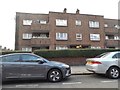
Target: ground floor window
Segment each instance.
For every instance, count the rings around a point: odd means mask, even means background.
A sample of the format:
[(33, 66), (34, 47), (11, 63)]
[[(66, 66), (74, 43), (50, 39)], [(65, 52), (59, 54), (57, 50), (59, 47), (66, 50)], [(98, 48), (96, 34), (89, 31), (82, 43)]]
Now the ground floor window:
[(66, 46), (56, 46), (56, 50), (64, 50), (69, 48)]
[(24, 47), (23, 49), (22, 47), (22, 51), (32, 51), (32, 48), (28, 47)]

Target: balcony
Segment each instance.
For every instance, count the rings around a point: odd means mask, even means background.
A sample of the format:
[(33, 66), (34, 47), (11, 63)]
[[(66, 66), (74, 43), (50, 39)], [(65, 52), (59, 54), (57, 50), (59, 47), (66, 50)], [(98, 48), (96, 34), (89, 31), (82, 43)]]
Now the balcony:
[(34, 32), (39, 32), (37, 31), (44, 32), (49, 32), (50, 26), (49, 28), (49, 24), (42, 24), (36, 23), (32, 23), (31, 26), (31, 31)]
[(120, 40), (109, 39), (107, 40), (106, 41), (106, 46), (117, 47), (118, 47), (119, 43)]
[(118, 29), (110, 28), (105, 28), (105, 33), (108, 34), (118, 34)]
[(31, 45), (34, 46), (46, 46), (50, 45), (50, 38), (32, 38), (31, 41)]

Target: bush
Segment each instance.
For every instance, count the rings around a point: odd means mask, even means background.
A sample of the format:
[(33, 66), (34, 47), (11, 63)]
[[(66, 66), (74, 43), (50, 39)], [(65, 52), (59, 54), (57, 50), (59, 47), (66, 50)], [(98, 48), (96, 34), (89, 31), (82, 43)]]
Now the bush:
[[(37, 50), (32, 53), (34, 53), (40, 56), (47, 58), (53, 58), (68, 57), (82, 57), (89, 58), (94, 57), (103, 53), (108, 52), (116, 51), (120, 51), (120, 49), (77, 49), (79, 50), (73, 49), (69, 49), (67, 50)], [(15, 53), (30, 53), (32, 52), (20, 51), (4, 51), (3, 50), (2, 55), (6, 54)]]
[(120, 51), (120, 48), (119, 50), (117, 49), (81, 49), (77, 50), (72, 49), (68, 50), (38, 50), (34, 51), (34, 53), (40, 56), (47, 58), (52, 58), (67, 57), (84, 57), (88, 58), (97, 56), (98, 55), (106, 52), (119, 51)]
[(22, 51), (2, 51), (1, 55), (2, 53), (2, 55), (14, 53), (30, 53), (32, 52)]

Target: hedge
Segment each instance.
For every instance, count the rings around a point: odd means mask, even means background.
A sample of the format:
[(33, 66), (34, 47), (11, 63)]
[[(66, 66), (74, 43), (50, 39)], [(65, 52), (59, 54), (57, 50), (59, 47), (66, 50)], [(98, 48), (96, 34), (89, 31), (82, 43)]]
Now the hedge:
[[(77, 49), (79, 50), (73, 49), (69, 49), (67, 50), (36, 50), (32, 53), (34, 53), (40, 56), (47, 58), (53, 58), (68, 57), (84, 57), (88, 58), (97, 56), (98, 55), (106, 52), (119, 51), (120, 51), (120, 49)], [(7, 52), (2, 52), (2, 55), (12, 53), (31, 53), (31, 52), (17, 51), (5, 51)]]
[(97, 56), (98, 55), (106, 52), (119, 51), (120, 51), (120, 49), (83, 49), (75, 50), (77, 49), (73, 50), (74, 49), (70, 50), (69, 49), (67, 50), (41, 50), (43, 51), (39, 50), (34, 51), (34, 53), (43, 57), (48, 58), (52, 58), (67, 57), (84, 57), (88, 58)]
[(2, 51), (1, 55), (2, 53), (2, 55), (14, 53), (30, 53), (32, 52), (24, 51)]

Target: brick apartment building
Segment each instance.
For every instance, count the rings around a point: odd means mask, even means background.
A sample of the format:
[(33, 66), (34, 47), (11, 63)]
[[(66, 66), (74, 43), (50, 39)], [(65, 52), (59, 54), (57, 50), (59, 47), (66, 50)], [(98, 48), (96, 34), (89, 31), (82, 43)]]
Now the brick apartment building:
[(77, 9), (75, 13), (67, 13), (67, 9), (64, 9), (63, 12), (49, 12), (49, 14), (41, 14), (25, 13), (21, 13), (17, 12), (16, 15), (16, 28), (15, 45), (15, 49), (17, 50), (30, 51), (38, 49), (44, 49), (57, 50), (73, 48), (79, 49), (80, 48), (98, 48), (96, 49), (105, 48), (119, 48), (119, 46), (120, 36), (118, 30), (119, 32), (120, 27), (118, 24), (118, 20), (114, 19), (105, 19), (104, 16), (99, 15), (95, 15), (81, 14), (78, 9)]

